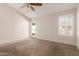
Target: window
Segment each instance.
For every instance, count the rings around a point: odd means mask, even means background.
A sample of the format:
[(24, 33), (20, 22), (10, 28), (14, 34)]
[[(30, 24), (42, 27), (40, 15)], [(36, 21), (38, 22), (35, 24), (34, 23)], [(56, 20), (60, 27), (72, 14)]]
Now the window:
[(35, 32), (36, 27), (35, 23), (32, 23), (32, 36), (35, 36), (36, 32), (36, 30)]
[(69, 15), (67, 15), (59, 16), (59, 25), (58, 23), (59, 27), (59, 35), (68, 36), (72, 36), (73, 34), (73, 15), (71, 14)]

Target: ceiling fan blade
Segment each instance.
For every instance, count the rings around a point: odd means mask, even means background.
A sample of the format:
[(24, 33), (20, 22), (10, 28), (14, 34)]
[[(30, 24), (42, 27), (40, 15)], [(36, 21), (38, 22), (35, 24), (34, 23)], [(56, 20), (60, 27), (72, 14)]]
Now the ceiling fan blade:
[(30, 3), (31, 5), (36, 6), (42, 6), (42, 3)]
[(35, 10), (31, 5), (30, 7), (34, 12)]

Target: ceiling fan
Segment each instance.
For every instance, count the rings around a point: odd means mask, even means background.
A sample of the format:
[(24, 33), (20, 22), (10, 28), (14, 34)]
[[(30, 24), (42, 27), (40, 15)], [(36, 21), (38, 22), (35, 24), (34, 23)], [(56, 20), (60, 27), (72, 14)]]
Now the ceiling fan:
[(35, 8), (32, 6), (42, 6), (42, 3), (24, 3), (21, 7), (21, 8), (25, 8), (25, 7), (29, 8), (34, 11), (35, 11)]

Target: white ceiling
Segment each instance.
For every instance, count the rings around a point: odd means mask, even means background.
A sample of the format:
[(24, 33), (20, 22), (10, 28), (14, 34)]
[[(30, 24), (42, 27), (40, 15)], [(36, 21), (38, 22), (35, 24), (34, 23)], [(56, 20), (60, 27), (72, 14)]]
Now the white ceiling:
[(40, 7), (33, 7), (37, 10), (35, 11), (30, 10), (32, 9), (26, 8), (20, 9), (20, 7), (24, 4), (22, 3), (9, 3), (8, 5), (22, 13), (26, 16), (30, 17), (28, 18), (33, 18), (41, 16), (48, 14), (57, 12), (70, 9), (75, 8), (77, 4), (73, 3), (42, 3), (44, 4)]

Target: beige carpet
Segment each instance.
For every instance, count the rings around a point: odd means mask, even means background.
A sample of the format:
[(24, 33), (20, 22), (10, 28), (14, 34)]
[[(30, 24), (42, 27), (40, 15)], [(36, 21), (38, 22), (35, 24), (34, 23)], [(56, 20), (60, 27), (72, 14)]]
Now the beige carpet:
[(21, 41), (8, 45), (2, 46), (4, 47), (0, 47), (0, 55), (3, 56), (79, 56), (79, 50), (76, 50), (78, 49), (74, 46), (64, 44), (60, 43), (52, 42), (43, 40), (35, 39), (28, 39)]

